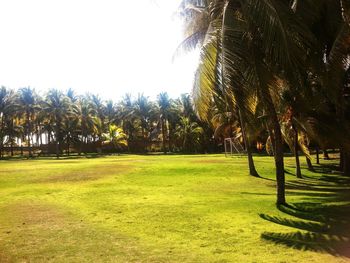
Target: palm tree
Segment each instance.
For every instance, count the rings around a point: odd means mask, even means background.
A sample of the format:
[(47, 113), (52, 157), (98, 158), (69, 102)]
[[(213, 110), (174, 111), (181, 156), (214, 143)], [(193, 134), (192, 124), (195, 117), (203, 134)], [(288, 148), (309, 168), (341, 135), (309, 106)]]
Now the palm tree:
[[(7, 141), (9, 141), (12, 145), (13, 141), (12, 132), (11, 133), (13, 127), (11, 127), (15, 118), (14, 114), (16, 110), (18, 105), (16, 104), (13, 90), (10, 90), (5, 87), (1, 87), (0, 90), (0, 158), (4, 157), (3, 156), (3, 148)], [(11, 154), (13, 155), (12, 147), (11, 148)]]
[[(279, 90), (278, 79), (286, 79), (295, 86), (300, 84), (298, 72), (302, 71), (301, 63), (303, 59), (304, 50), (310, 47), (310, 35), (307, 29), (296, 17), (293, 10), (287, 3), (268, 0), (256, 2), (252, 0), (240, 1), (221, 1), (209, 1), (206, 9), (191, 8), (192, 13), (199, 13), (206, 26), (200, 26), (201, 31), (195, 30), (189, 39), (190, 43), (196, 41), (202, 44), (202, 61), (199, 67), (197, 79), (200, 88), (196, 90), (194, 96), (197, 101), (197, 108), (204, 108), (210, 105), (212, 95), (218, 87), (233, 98), (239, 110), (241, 118), (246, 123), (246, 113), (251, 112), (256, 98), (261, 101), (267, 121), (267, 127), (273, 144), (277, 184), (277, 204), (285, 204), (285, 185), (283, 153), (283, 141), (276, 106), (278, 97), (271, 93), (272, 89), (278, 94)], [(203, 34), (196, 35), (199, 31)], [(201, 40), (197, 41), (200, 35)]]
[(68, 97), (65, 96), (62, 91), (55, 89), (51, 89), (48, 93), (44, 102), (44, 110), (54, 125), (56, 144), (56, 155), (58, 159), (62, 151), (63, 139), (64, 138), (63, 133), (63, 124), (64, 120), (68, 117), (69, 113), (70, 105)]
[(182, 116), (182, 107), (181, 100), (179, 99), (177, 99), (172, 102), (171, 104), (168, 113), (168, 147), (169, 151), (172, 151), (173, 149), (175, 136), (174, 135), (176, 131), (176, 129), (180, 121), (180, 117)]
[(171, 101), (169, 98), (168, 94), (165, 92), (158, 94), (158, 104), (160, 112), (160, 120), (162, 135), (162, 145), (164, 153), (165, 155), (167, 152), (166, 144), (167, 134), (167, 124), (169, 116), (169, 112), (171, 105)]
[(82, 144), (83, 144), (87, 145), (90, 141), (90, 137), (96, 132), (96, 112), (87, 98), (82, 97), (79, 100), (77, 108), (77, 116), (79, 120), (80, 132), (79, 130), (80, 136), (81, 146), (79, 152), (81, 152), (82, 148)]
[(4, 143), (10, 146), (10, 153), (12, 157), (14, 154), (13, 148), (16, 142), (16, 138), (20, 137), (23, 132), (23, 128), (20, 124), (20, 106), (18, 103), (18, 98), (16, 93), (12, 90), (7, 90), (5, 99), (0, 99), (2, 102), (0, 108), (0, 116), (2, 112), (2, 116), (1, 120), (2, 124), (1, 127), (5, 129), (1, 133), (6, 136), (6, 140)]
[(112, 100), (108, 100), (104, 109), (104, 111), (105, 119), (107, 120), (106, 123), (107, 127), (115, 121), (116, 121), (116, 109), (113, 101)]
[(182, 150), (185, 152), (195, 152), (197, 148), (197, 146), (199, 146), (201, 142), (201, 137), (203, 133), (203, 129), (195, 122), (191, 122), (189, 118), (184, 116), (180, 118), (180, 121), (177, 127), (175, 135), (177, 136), (177, 137), (181, 142)]
[(105, 107), (101, 98), (97, 95), (91, 95), (90, 94), (89, 99), (93, 108), (96, 113), (96, 117), (98, 118), (99, 129), (97, 131), (98, 140), (101, 142), (102, 136), (102, 134), (105, 129)]
[(329, 142), (334, 146), (340, 148), (341, 155), (340, 162), (340, 167), (345, 175), (350, 175), (350, 141), (347, 136), (350, 131), (349, 121), (346, 117), (347, 103), (347, 98), (344, 87), (346, 79), (346, 73), (349, 68), (348, 60), (350, 44), (349, 9), (349, 5), (348, 1), (319, 0), (314, 2), (304, 1), (297, 1), (295, 11), (312, 32), (317, 42), (314, 46), (312, 52), (308, 52), (308, 61), (307, 74), (312, 77), (307, 79), (309, 86), (313, 87), (317, 83), (317, 89), (311, 89), (311, 95), (307, 97), (311, 102), (316, 101), (314, 107), (310, 107), (305, 111), (308, 116), (304, 116), (300, 121), (308, 134), (314, 140), (318, 142), (323, 149), (327, 147), (325, 141)]
[(150, 121), (152, 113), (152, 105), (147, 97), (142, 94), (139, 94), (137, 99), (134, 104), (134, 109), (133, 113), (138, 119), (140, 123), (141, 130), (141, 134), (142, 138), (144, 151), (146, 150), (146, 143), (148, 135), (147, 136), (147, 131), (149, 131), (150, 127)]
[(121, 128), (113, 124), (110, 124), (108, 128), (108, 133), (104, 133), (103, 136), (105, 144), (106, 143), (112, 143), (115, 149), (118, 150), (122, 147), (127, 145), (128, 144), (126, 135)]
[(64, 140), (66, 143), (66, 150), (68, 157), (70, 154), (70, 147), (72, 144), (76, 144), (79, 140), (79, 132), (78, 134), (79, 128), (79, 120), (76, 115), (72, 114), (68, 114), (70, 115), (63, 119), (62, 129), (64, 132)]
[(29, 87), (24, 87), (19, 90), (19, 95), (18, 102), (20, 106), (21, 104), (21, 112), (23, 113), (25, 121), (25, 129), (24, 138), (26, 137), (29, 153), (29, 157), (32, 157), (31, 141), (32, 125), (35, 119), (35, 115), (40, 109), (39, 99), (37, 94), (36, 94), (35, 90)]
[(1, 159), (3, 155), (2, 150), (3, 152), (3, 147), (5, 136), (5, 109), (7, 106), (8, 96), (8, 92), (6, 88), (5, 87), (1, 87), (0, 92), (0, 157)]

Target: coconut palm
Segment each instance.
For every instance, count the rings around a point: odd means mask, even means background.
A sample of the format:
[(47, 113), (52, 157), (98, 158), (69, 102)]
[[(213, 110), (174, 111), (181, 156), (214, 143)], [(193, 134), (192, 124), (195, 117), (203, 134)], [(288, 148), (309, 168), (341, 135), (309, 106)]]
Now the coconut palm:
[(31, 141), (32, 139), (32, 128), (33, 128), (32, 124), (35, 120), (35, 116), (36, 114), (40, 109), (40, 103), (39, 98), (34, 89), (33, 89), (29, 87), (26, 87), (19, 89), (19, 93), (18, 102), (20, 106), (21, 104), (21, 112), (24, 116), (25, 128), (25, 132), (23, 138), (26, 138), (28, 148), (29, 152), (29, 157), (32, 157)]
[(165, 92), (159, 94), (157, 99), (160, 115), (160, 122), (162, 134), (162, 145), (164, 153), (165, 155), (167, 152), (166, 144), (167, 134), (167, 124), (169, 117), (169, 113), (171, 105), (171, 102), (167, 93)]
[(5, 144), (9, 144), (11, 148), (11, 155), (13, 155), (13, 147), (15, 136), (19, 130), (17, 126), (15, 125), (17, 116), (16, 116), (18, 109), (19, 111), (19, 106), (16, 100), (16, 95), (14, 91), (6, 88), (7, 87), (1, 87), (0, 90), (0, 158), (3, 157), (3, 148)]
[(64, 138), (63, 138), (66, 144), (66, 150), (68, 157), (70, 154), (70, 146), (78, 143), (79, 141), (79, 120), (77, 116), (77, 115), (71, 113), (65, 118), (64, 119), (62, 125), (62, 129), (64, 134)]
[(133, 106), (134, 106), (133, 109), (134, 107), (133, 113), (138, 120), (140, 124), (142, 140), (143, 142), (143, 147), (145, 151), (146, 149), (146, 142), (148, 139), (148, 132), (150, 131), (151, 127), (151, 119), (153, 111), (153, 106), (152, 104), (147, 97), (142, 94), (139, 94)]
[(201, 142), (201, 137), (203, 133), (203, 129), (199, 126), (197, 122), (191, 122), (191, 120), (187, 117), (182, 117), (181, 116), (180, 121), (177, 127), (175, 135), (180, 140), (182, 149), (185, 152), (195, 152), (197, 148), (198, 144), (199, 146)]
[(116, 109), (113, 101), (112, 100), (108, 100), (104, 109), (104, 113), (106, 121), (106, 123), (107, 127), (115, 121), (116, 121)]
[(102, 134), (105, 129), (105, 107), (101, 98), (97, 95), (89, 95), (89, 99), (92, 107), (93, 107), (96, 114), (96, 120), (97, 120), (99, 125), (98, 126), (97, 133), (98, 139), (100, 142), (102, 138)]
[(69, 116), (70, 104), (68, 97), (63, 94), (63, 92), (56, 89), (52, 89), (47, 93), (46, 99), (43, 103), (43, 109), (51, 121), (54, 125), (55, 136), (56, 146), (56, 155), (58, 159), (62, 151), (62, 147), (64, 140), (64, 136), (63, 123), (65, 119)]
[(115, 149), (118, 150), (122, 147), (127, 145), (128, 144), (126, 135), (121, 128), (113, 124), (112, 124), (108, 126), (108, 133), (104, 133), (103, 135), (104, 143), (112, 143)]
[[(87, 98), (83, 97), (79, 99), (77, 109), (77, 117), (79, 120), (80, 131), (79, 129), (80, 136), (80, 140), (81, 144), (85, 144), (86, 145), (91, 141), (91, 137), (96, 133), (96, 112)], [(82, 145), (81, 145), (80, 150), (81, 152), (82, 146)]]
[[(246, 114), (254, 111), (257, 99), (261, 101), (267, 121), (267, 126), (273, 145), (276, 170), (277, 188), (277, 204), (285, 204), (283, 148), (283, 141), (276, 107), (279, 97), (279, 79), (285, 79), (294, 84), (300, 85), (299, 69), (301, 72), (304, 50), (311, 46), (312, 37), (308, 30), (296, 17), (292, 8), (285, 2), (248, 0), (244, 1), (226, 1), (209, 1), (205, 9), (190, 8), (192, 15), (199, 13), (198, 17), (203, 22), (199, 29), (191, 32), (204, 32), (196, 43), (202, 43), (202, 49), (201, 62), (197, 74), (197, 87), (194, 91), (196, 106), (199, 112), (205, 112), (212, 100), (213, 94), (218, 89), (232, 97), (240, 113), (243, 123), (247, 122)], [(199, 38), (193, 33), (190, 43)]]

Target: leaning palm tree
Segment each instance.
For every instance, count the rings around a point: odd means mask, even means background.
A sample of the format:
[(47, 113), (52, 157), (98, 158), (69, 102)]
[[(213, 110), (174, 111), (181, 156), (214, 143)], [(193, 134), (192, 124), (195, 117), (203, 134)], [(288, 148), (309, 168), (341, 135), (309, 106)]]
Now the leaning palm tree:
[(286, 79), (295, 85), (300, 85), (298, 73), (303, 59), (304, 50), (310, 47), (310, 33), (296, 17), (292, 9), (287, 3), (268, 0), (256, 2), (252, 0), (238, 1), (218, 0), (209, 2), (205, 9), (190, 8), (192, 13), (199, 13), (201, 18), (207, 26), (201, 26), (201, 41), (196, 42), (202, 44), (202, 49), (201, 63), (198, 70), (197, 80), (199, 88), (194, 90), (197, 103), (197, 108), (203, 111), (210, 105), (213, 95), (218, 89), (232, 98), (236, 104), (243, 122), (247, 122), (246, 114), (254, 110), (255, 100), (260, 100), (263, 106), (267, 122), (267, 126), (273, 145), (276, 170), (277, 190), (277, 204), (285, 204), (285, 185), (283, 153), (283, 141), (276, 106), (279, 91), (278, 78)]

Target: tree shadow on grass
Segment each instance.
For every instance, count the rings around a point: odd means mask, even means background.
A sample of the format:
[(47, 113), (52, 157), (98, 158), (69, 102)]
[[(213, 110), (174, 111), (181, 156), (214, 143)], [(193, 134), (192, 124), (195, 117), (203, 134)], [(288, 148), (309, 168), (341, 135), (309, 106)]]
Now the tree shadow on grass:
[(306, 180), (295, 180), (286, 184), (287, 188), (287, 192), (291, 195), (303, 196), (300, 202), (282, 206), (278, 206), (278, 209), (286, 215), (286, 217), (277, 216), (273, 216), (265, 214), (260, 214), (261, 218), (275, 224), (286, 226), (295, 230), (292, 232), (266, 232), (262, 233), (261, 238), (265, 240), (300, 250), (307, 250), (327, 253), (338, 256), (350, 258), (350, 189), (349, 178), (333, 174), (331, 175), (321, 175), (316, 178), (309, 178)]

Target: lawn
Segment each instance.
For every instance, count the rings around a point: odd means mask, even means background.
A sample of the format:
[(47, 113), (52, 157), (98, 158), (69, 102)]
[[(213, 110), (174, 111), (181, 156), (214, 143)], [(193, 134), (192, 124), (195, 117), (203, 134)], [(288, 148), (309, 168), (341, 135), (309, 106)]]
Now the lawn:
[(93, 158), (10, 160), (0, 162), (0, 262), (215, 262), (350, 262), (350, 235), (349, 218), (350, 182), (335, 173), (329, 173), (332, 161), (317, 167), (317, 173), (308, 172), (302, 162), (305, 179), (297, 180), (294, 175), (293, 157), (286, 158), (287, 180), (287, 200), (291, 206), (277, 209), (275, 205), (275, 183), (272, 157), (256, 157), (257, 168), (262, 178), (254, 178), (247, 175), (246, 161), (244, 157), (226, 158), (222, 155), (170, 156), (146, 156), (126, 155)]

